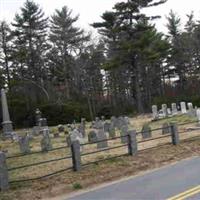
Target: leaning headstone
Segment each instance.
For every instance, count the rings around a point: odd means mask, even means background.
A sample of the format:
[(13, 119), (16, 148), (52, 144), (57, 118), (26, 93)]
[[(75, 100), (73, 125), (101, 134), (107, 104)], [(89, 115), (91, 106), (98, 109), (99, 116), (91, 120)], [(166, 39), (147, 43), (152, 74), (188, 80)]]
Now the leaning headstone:
[(102, 141), (97, 143), (97, 147), (98, 149), (103, 148), (104, 148), (108, 147), (107, 138), (107, 137), (103, 130), (102, 129), (98, 130), (97, 135), (97, 137), (98, 141)]
[(143, 139), (150, 138), (152, 136), (151, 131), (151, 129), (149, 125), (148, 124), (144, 124), (142, 128), (141, 134), (142, 132), (142, 137)]
[(171, 105), (172, 109), (172, 115), (177, 115), (178, 113), (178, 112), (177, 108), (176, 103), (172, 103)]
[(187, 113), (186, 104), (185, 102), (182, 102), (180, 103), (181, 107), (181, 113), (183, 114)]
[(23, 136), (19, 137), (19, 142), (18, 140), (20, 148), (20, 152), (23, 154), (27, 154), (30, 153), (30, 145), (29, 147), (30, 138), (26, 135), (27, 136)]
[(162, 127), (162, 133), (163, 135), (171, 133), (171, 128), (170, 123), (167, 123), (167, 122), (163, 124)]
[(13, 129), (12, 122), (10, 121), (10, 117), (8, 107), (6, 93), (4, 89), (1, 89), (1, 96), (2, 112), (2, 116), (3, 120), (2, 124), (3, 128), (3, 138), (10, 138), (12, 131), (13, 133)]
[(191, 103), (186, 104), (188, 105), (188, 112), (189, 116), (192, 116), (190, 117), (195, 116), (195, 112), (194, 114), (195, 111), (193, 107), (193, 104)]
[(158, 119), (158, 110), (157, 105), (152, 105), (152, 109), (153, 119), (154, 120)]
[(51, 150), (52, 148), (52, 146), (49, 134), (49, 130), (47, 129), (43, 129), (42, 133), (43, 137), (41, 141), (41, 147), (42, 151), (46, 152), (47, 151)]
[(162, 104), (162, 107), (163, 117), (167, 117), (167, 105), (166, 104)]
[(89, 132), (88, 137), (88, 141), (92, 143), (92, 142), (96, 142), (98, 140), (96, 131), (93, 130)]
[(128, 132), (128, 126), (127, 125), (123, 125), (120, 130), (121, 142), (122, 143), (127, 143), (128, 139), (127, 137), (129, 136), (127, 136)]
[(6, 157), (5, 153), (4, 153), (0, 151), (0, 190), (7, 190), (9, 188), (9, 184), (8, 173), (6, 162)]

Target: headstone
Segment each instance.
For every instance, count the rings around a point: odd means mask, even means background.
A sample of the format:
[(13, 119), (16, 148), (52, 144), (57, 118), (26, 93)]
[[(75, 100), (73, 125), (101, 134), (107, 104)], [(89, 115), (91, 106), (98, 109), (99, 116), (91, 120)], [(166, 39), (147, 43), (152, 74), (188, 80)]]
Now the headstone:
[(166, 104), (162, 104), (162, 107), (163, 117), (167, 117), (167, 105)]
[(154, 120), (158, 119), (158, 110), (157, 105), (152, 105), (152, 110), (153, 118)]
[(167, 122), (163, 124), (162, 127), (162, 133), (163, 135), (171, 133), (171, 128), (170, 123), (167, 123)]
[(188, 112), (189, 116), (192, 116), (190, 117), (195, 116), (195, 111), (193, 107), (193, 104), (191, 103), (186, 104), (188, 105)]
[(27, 154), (30, 153), (30, 146), (29, 145), (30, 139), (28, 135), (24, 136), (19, 137), (19, 142), (18, 140), (20, 148), (20, 152), (23, 154)]
[(10, 136), (13, 131), (12, 122), (10, 121), (10, 117), (8, 107), (6, 95), (6, 93), (4, 89), (1, 89), (1, 95), (2, 111), (2, 116), (3, 120), (2, 124), (3, 128), (3, 138), (10, 138)]
[(111, 122), (109, 129), (109, 137), (111, 138), (116, 137), (115, 127), (113, 122)]
[(85, 131), (85, 118), (82, 118), (81, 120), (81, 124), (79, 125), (78, 130), (82, 135), (84, 138), (86, 134)]
[(89, 132), (88, 137), (88, 141), (92, 143), (92, 142), (96, 142), (98, 140), (96, 131), (93, 130)]
[(42, 127), (46, 127), (47, 125), (47, 119), (45, 118), (40, 118), (39, 121), (39, 126)]
[(117, 118), (116, 128), (118, 128), (120, 130), (122, 126), (126, 125), (126, 123), (124, 119), (125, 118), (121, 116)]
[(105, 121), (105, 116), (101, 116), (101, 120), (104, 121)]
[(42, 114), (40, 110), (37, 108), (35, 112), (36, 126), (39, 126), (39, 121), (41, 118), (41, 114)]
[(0, 190), (7, 190), (9, 188), (9, 184), (8, 173), (6, 162), (6, 157), (5, 153), (4, 153), (0, 151)]
[(186, 104), (185, 102), (182, 102), (180, 103), (181, 107), (181, 113), (183, 114), (187, 113)]
[[(108, 144), (106, 140), (107, 140), (107, 137), (103, 130), (104, 129), (99, 129), (97, 133), (97, 137), (98, 141), (101, 141), (103, 142), (98, 142), (97, 144), (97, 148), (100, 149), (100, 148), (104, 148), (108, 147)], [(103, 141), (102, 140), (105, 140)]]
[(42, 132), (43, 137), (41, 141), (41, 147), (42, 151), (46, 152), (47, 151), (51, 150), (52, 148), (51, 140), (50, 139), (49, 130), (47, 129), (43, 129)]
[(40, 133), (41, 129), (42, 128), (38, 126), (34, 126), (32, 130), (32, 134), (35, 136), (38, 136)]
[(57, 127), (59, 133), (61, 133), (65, 131), (65, 127), (61, 124), (60, 123)]
[(111, 119), (111, 124), (112, 122), (115, 128), (117, 127), (117, 125), (118, 121), (116, 117), (114, 116), (112, 116)]
[(105, 122), (104, 125), (104, 132), (109, 132), (110, 128), (110, 126), (111, 124), (107, 122)]
[(142, 128), (141, 134), (142, 132), (142, 137), (143, 139), (150, 138), (152, 136), (151, 131), (151, 129), (149, 125), (148, 124), (144, 124)]
[(12, 132), (11, 134), (11, 138), (13, 142), (18, 142), (19, 140), (19, 136), (16, 132)]
[(200, 127), (200, 108), (198, 108), (196, 112), (196, 115), (198, 120), (198, 124)]
[(172, 115), (172, 112), (170, 108), (167, 108), (167, 115)]
[(124, 119), (125, 124), (127, 125), (131, 124), (130, 123), (129, 117), (125, 116)]
[(81, 133), (76, 129), (74, 129), (70, 134), (70, 138), (71, 142), (78, 140), (79, 140), (80, 144), (81, 143), (83, 142), (83, 137)]
[(127, 143), (128, 139), (127, 137), (128, 131), (128, 126), (127, 125), (123, 125), (120, 130), (121, 142), (122, 143)]
[(178, 112), (177, 108), (176, 103), (172, 103), (171, 105), (172, 109), (172, 115), (177, 115), (178, 113)]

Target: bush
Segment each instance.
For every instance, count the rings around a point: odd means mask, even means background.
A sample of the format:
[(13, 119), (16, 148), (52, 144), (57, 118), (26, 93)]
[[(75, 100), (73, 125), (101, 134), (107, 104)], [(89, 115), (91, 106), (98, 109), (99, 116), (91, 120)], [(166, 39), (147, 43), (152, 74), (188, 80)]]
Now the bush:
[(74, 183), (73, 185), (73, 189), (77, 189), (75, 190), (82, 189), (83, 188), (81, 184), (79, 183)]

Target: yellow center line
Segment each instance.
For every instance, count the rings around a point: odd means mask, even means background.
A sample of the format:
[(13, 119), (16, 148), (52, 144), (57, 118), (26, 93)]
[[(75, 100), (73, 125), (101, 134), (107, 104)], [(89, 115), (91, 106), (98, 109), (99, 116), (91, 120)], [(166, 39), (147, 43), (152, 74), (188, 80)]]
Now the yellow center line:
[(183, 200), (189, 197), (193, 196), (198, 193), (200, 193), (200, 185), (198, 186), (197, 186), (186, 191), (172, 197), (167, 199), (168, 200)]

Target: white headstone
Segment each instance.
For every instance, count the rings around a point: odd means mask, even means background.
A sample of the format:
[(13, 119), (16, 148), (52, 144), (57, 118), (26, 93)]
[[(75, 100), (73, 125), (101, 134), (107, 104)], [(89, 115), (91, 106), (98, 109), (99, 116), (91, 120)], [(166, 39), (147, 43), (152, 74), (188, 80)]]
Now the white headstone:
[(152, 109), (153, 119), (157, 119), (158, 117), (158, 110), (157, 105), (152, 105)]
[(166, 117), (167, 115), (167, 105), (166, 104), (162, 104), (162, 107), (163, 117)]
[(183, 114), (187, 113), (186, 104), (185, 102), (182, 102), (180, 103), (181, 107), (181, 113)]
[(176, 103), (172, 103), (171, 105), (172, 109), (172, 115), (177, 115), (178, 113)]

